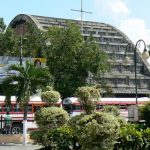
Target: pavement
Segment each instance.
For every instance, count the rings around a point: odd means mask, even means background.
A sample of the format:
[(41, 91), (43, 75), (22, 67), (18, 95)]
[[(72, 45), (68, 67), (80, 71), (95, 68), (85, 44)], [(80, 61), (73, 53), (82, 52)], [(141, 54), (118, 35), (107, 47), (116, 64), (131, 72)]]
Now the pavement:
[(8, 143), (0, 143), (0, 150), (40, 150), (38, 149), (42, 148), (42, 146), (29, 144), (25, 145), (20, 144)]

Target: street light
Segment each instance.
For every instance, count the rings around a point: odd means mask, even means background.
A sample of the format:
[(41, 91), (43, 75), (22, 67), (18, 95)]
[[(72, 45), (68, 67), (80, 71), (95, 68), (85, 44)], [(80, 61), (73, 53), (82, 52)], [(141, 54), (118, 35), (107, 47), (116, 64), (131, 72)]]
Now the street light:
[(138, 103), (138, 99), (137, 84), (137, 57), (136, 52), (138, 44), (139, 44), (139, 47), (141, 42), (144, 44), (144, 50), (142, 54), (142, 58), (146, 60), (147, 58), (148, 60), (149, 55), (148, 51), (147, 51), (145, 42), (141, 39), (137, 41), (135, 47), (134, 46), (132, 43), (128, 43), (128, 46), (127, 44), (125, 54), (124, 63), (126, 64), (130, 63), (129, 57), (127, 55), (127, 51), (129, 48), (133, 48), (134, 50), (134, 64), (135, 78), (135, 87), (136, 101), (136, 106)]
[(20, 59), (20, 65), (22, 65), (22, 43), (23, 35), (21, 33), (20, 40), (20, 57), (19, 55)]

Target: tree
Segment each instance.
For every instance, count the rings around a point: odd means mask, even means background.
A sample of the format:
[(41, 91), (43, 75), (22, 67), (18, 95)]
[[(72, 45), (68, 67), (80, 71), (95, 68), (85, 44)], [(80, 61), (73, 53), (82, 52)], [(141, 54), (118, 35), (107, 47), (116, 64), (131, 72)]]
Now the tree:
[(20, 51), (19, 52), (20, 45), (20, 41), (19, 37), (14, 30), (15, 29), (13, 29), (9, 27), (8, 27), (6, 31), (3, 33), (2, 37), (1, 41), (2, 40), (0, 43), (2, 44), (1, 47), (1, 53), (0, 55), (7, 56), (19, 56), (20, 54), (19, 55)]
[(3, 33), (6, 27), (6, 25), (4, 23), (3, 18), (0, 18), (0, 33)]
[(54, 105), (59, 101), (61, 97), (59, 92), (54, 90), (53, 89), (52, 87), (48, 86), (47, 86), (45, 90), (45, 91), (42, 92), (42, 99), (47, 102), (48, 105), (50, 106)]
[(145, 103), (140, 109), (141, 113), (142, 120), (143, 119), (144, 119), (147, 126), (148, 127), (150, 127), (150, 102)]
[(45, 148), (55, 150), (55, 149), (60, 150), (70, 150), (69, 147), (73, 145), (71, 143), (73, 139), (73, 134), (71, 128), (70, 128), (66, 125), (69, 119), (68, 113), (64, 110), (60, 108), (56, 107), (49, 107), (47, 108), (42, 108), (40, 111), (36, 112), (35, 117), (36, 122), (39, 128), (39, 130), (34, 132), (31, 134), (31, 138), (36, 142), (34, 143), (42, 144)]
[(140, 125), (134, 124), (128, 124), (130, 123), (126, 124), (125, 126), (121, 128), (119, 137), (118, 141), (115, 146), (116, 149), (119, 150), (121, 149), (126, 150), (130, 150), (128, 149), (135, 150), (149, 150), (150, 148), (150, 128), (144, 129), (139, 126)]
[(45, 57), (45, 53), (47, 48), (46, 43), (45, 41), (43, 32), (39, 30), (36, 26), (31, 23), (28, 23), (24, 24), (26, 27), (26, 32), (21, 35), (17, 34), (17, 33), (13, 28), (9, 27), (8, 27), (6, 31), (6, 26), (3, 21), (4, 20), (0, 20), (0, 55), (18, 56), (20, 55), (19, 52), (20, 52), (19, 50), (21, 46), (21, 39), (22, 41), (22, 52), (24, 57)]
[(35, 114), (35, 118), (37, 125), (38, 123), (39, 130), (41, 130), (46, 133), (47, 132), (51, 129), (60, 127), (64, 125), (68, 122), (69, 118), (68, 113), (64, 110), (62, 108), (54, 107), (46, 107), (48, 108), (43, 108)]
[(74, 131), (80, 146), (81, 146), (81, 150), (92, 150), (90, 149), (97, 150), (112, 150), (114, 145), (119, 137), (120, 125), (117, 119), (113, 116), (107, 113), (97, 112), (94, 113), (89, 115), (82, 114), (74, 117), (69, 121), (69, 124)]
[(79, 87), (76, 91), (75, 95), (79, 98), (79, 101), (81, 104), (86, 113), (86, 114), (90, 114), (94, 112), (95, 108), (96, 102), (100, 96), (100, 92), (98, 88), (97, 90), (97, 88), (93, 86), (94, 87), (90, 86), (86, 86), (84, 87)]
[(28, 57), (45, 57), (45, 53), (47, 49), (45, 38), (43, 32), (36, 27), (35, 25), (30, 22), (25, 24), (27, 29), (27, 30), (23, 36), (24, 40), (25, 39), (23, 43), (23, 56)]
[(108, 69), (107, 57), (106, 55), (92, 39), (87, 39), (89, 40), (84, 41), (79, 29), (76, 25), (69, 23), (68, 24), (65, 28), (61, 28), (53, 27), (49, 28), (48, 32), (46, 32), (46, 36), (47, 40), (51, 43), (49, 47), (49, 50), (47, 54), (47, 66), (49, 67), (50, 71), (54, 77), (54, 88), (61, 93), (62, 97), (65, 97), (73, 95), (73, 94), (77, 88), (86, 85), (86, 78), (88, 77), (88, 73), (89, 71), (95, 75), (95, 74), (99, 74), (99, 75), (104, 72)]
[[(17, 65), (11, 65), (9, 68), (9, 70), (13, 70), (16, 71), (16, 74), (8, 76), (3, 82), (4, 87), (8, 86), (9, 85), (14, 84), (14, 82), (18, 84), (15, 84), (14, 91), (15, 91), (18, 103), (22, 105), (24, 109), (24, 116), (23, 133), (24, 133), (23, 144), (26, 144), (26, 132), (27, 114), (27, 108), (28, 102), (30, 98), (30, 95), (34, 93), (38, 87), (47, 86), (45, 85), (50, 84), (52, 76), (51, 78), (51, 76), (46, 68), (40, 68), (36, 67), (28, 61), (27, 60), (25, 66)], [(9, 97), (11, 93), (10, 94), (9, 91), (5, 93), (8, 94)], [(7, 87), (5, 90), (7, 91)], [(6, 96), (7, 98), (7, 95)]]
[(102, 108), (102, 112), (109, 113), (117, 117), (120, 115), (120, 111), (118, 107), (117, 109), (117, 106), (116, 106), (106, 105), (108, 106), (105, 106)]
[(4, 19), (0, 19), (0, 55), (2, 56), (6, 55), (13, 56), (19, 56), (19, 38), (18, 36), (12, 28), (8, 27), (6, 31), (6, 26), (3, 20)]
[(117, 106), (107, 105), (102, 108), (102, 112), (108, 113), (112, 115), (117, 119), (120, 124), (120, 127), (125, 127), (123, 126), (127, 125), (127, 122), (124, 117), (120, 116), (120, 111), (118, 107)]

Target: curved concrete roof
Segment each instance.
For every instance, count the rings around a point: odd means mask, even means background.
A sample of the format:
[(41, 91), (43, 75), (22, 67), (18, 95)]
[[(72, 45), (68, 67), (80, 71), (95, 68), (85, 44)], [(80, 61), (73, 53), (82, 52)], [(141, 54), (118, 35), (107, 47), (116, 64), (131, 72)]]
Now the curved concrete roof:
[(10, 23), (9, 26), (13, 27), (16, 26), (19, 21), (21, 23), (23, 21), (27, 22), (31, 22), (37, 27), (40, 29), (42, 29), (42, 28), (39, 24), (35, 18), (30, 15), (25, 14), (21, 14), (17, 15)]
[[(57, 23), (56, 24), (53, 22), (56, 22), (62, 23), (58, 26), (64, 26), (64, 24), (65, 24), (69, 21), (76, 23), (80, 25), (81, 23), (82, 22), (78, 20), (66, 19), (58, 18), (50, 17), (40, 16), (32, 15), (24, 14), (20, 14), (18, 15), (10, 22), (9, 26), (13, 27), (14, 26), (15, 26), (17, 22), (22, 21), (29, 22), (33, 22), (35, 26), (39, 28), (40, 30), (44, 30), (46, 26), (47, 27), (52, 26), (51, 23), (52, 21), (53, 23), (53, 25), (57, 25)], [(84, 29), (84, 27), (89, 26), (93, 27), (95, 26), (99, 27), (97, 26), (109, 27), (113, 29), (115, 31), (119, 32), (121, 36), (123, 36), (128, 42), (132, 42), (131, 41), (125, 34), (115, 27), (109, 24), (97, 22), (85, 21), (83, 21)]]

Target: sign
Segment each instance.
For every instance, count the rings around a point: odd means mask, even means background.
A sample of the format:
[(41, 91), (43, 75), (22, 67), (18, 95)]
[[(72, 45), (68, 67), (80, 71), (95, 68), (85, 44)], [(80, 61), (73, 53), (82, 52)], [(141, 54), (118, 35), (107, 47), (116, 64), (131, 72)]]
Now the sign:
[(33, 62), (35, 66), (40, 67), (45, 67), (46, 65), (46, 58), (32, 58), (32, 62)]

